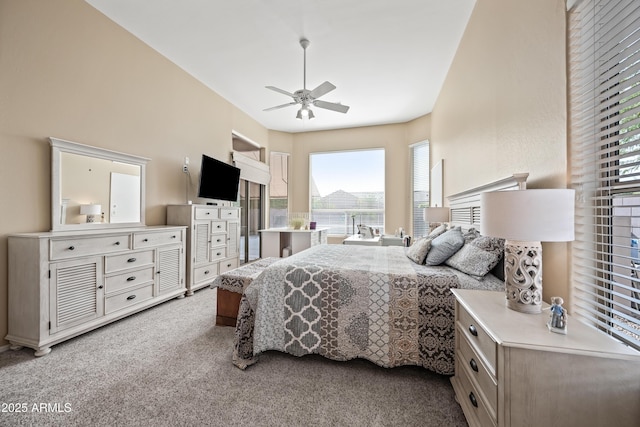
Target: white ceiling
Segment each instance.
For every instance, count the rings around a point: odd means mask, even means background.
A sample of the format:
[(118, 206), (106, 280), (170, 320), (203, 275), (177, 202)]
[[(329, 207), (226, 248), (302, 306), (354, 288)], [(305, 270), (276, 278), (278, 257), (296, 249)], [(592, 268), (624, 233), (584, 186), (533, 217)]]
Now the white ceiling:
[[(431, 112), (472, 11), (476, 0), (152, 0), (85, 0), (90, 4), (250, 116), (268, 129), (290, 132), (298, 132), (406, 122)], [(313, 107), (316, 118), (310, 121), (296, 120), (297, 105), (265, 113), (265, 108), (290, 102), (290, 97), (264, 88), (272, 85), (290, 92), (303, 88), (303, 50), (298, 41), (303, 37), (311, 41), (307, 51), (307, 89), (312, 89), (326, 80), (338, 87), (320, 99), (350, 106), (350, 110), (345, 114)]]

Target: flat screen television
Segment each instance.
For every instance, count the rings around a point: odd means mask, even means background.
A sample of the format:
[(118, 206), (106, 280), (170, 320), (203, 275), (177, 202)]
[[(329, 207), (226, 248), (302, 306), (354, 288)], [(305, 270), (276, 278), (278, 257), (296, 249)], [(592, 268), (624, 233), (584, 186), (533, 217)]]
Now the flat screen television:
[(237, 201), (240, 176), (240, 169), (236, 167), (203, 154), (202, 159), (199, 186), (198, 197), (202, 198), (227, 201)]

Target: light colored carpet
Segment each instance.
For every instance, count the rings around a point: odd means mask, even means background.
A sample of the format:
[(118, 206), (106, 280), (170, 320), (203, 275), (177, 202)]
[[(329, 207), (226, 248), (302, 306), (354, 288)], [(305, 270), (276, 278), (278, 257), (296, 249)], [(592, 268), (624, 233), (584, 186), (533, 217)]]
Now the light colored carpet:
[[(437, 375), (418, 367), (382, 368), (363, 360), (336, 362), (317, 356), (295, 357), (275, 352), (264, 353), (257, 364), (242, 372), (231, 364), (231, 350), (234, 328), (215, 326), (216, 291), (204, 288), (191, 297), (168, 302), (53, 347), (49, 355), (39, 358), (33, 357), (33, 350), (7, 351), (0, 354), (0, 425), (129, 426), (398, 426), (467, 426), (462, 411), (456, 402), (448, 377)], [(27, 412), (15, 412), (17, 406)]]

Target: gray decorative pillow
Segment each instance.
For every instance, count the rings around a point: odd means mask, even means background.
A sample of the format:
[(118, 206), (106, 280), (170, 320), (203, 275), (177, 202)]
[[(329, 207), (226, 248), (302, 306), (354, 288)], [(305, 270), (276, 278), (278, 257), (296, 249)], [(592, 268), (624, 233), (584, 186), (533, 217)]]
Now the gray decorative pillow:
[(473, 240), (481, 236), (478, 230), (474, 228), (469, 228), (466, 232), (462, 233), (465, 240), (465, 244), (469, 243)]
[(447, 231), (447, 225), (448, 224), (444, 223), (431, 230), (429, 233), (427, 237), (432, 238), (432, 239), (442, 234)]
[(431, 246), (431, 238), (423, 237), (418, 239), (407, 249), (406, 254), (409, 259), (418, 264), (423, 264)]
[(465, 241), (460, 227), (455, 227), (432, 240), (430, 249), (427, 255), (425, 262), (426, 265), (439, 265), (443, 263), (463, 247)]
[(448, 259), (445, 264), (478, 279), (482, 278), (498, 264), (504, 252), (504, 239), (481, 236), (465, 245), (455, 254)]

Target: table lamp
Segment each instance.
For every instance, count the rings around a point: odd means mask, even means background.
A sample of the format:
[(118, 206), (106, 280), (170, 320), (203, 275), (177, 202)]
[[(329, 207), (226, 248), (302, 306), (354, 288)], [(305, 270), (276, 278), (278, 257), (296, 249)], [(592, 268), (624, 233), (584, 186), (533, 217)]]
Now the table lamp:
[(504, 268), (507, 306), (516, 311), (527, 313), (540, 313), (542, 300), (542, 249), (541, 242), (564, 242), (574, 240), (574, 190), (566, 189), (528, 189), (521, 190), (486, 192), (481, 194), (481, 217), (480, 234), (487, 236), (505, 238)]
[(450, 209), (447, 207), (425, 207), (424, 210), (424, 220), (429, 226), (430, 229), (433, 222), (437, 226), (444, 222), (449, 222), (449, 217)]
[(86, 223), (100, 222), (96, 220), (96, 216), (100, 216), (102, 212), (100, 204), (86, 204), (80, 206), (80, 215), (86, 215)]

